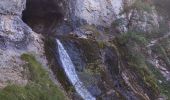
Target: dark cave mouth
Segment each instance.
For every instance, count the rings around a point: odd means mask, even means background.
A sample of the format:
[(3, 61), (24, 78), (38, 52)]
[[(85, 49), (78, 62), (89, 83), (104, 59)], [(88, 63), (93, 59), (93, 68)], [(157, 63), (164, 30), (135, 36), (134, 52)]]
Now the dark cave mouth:
[(49, 0), (27, 0), (26, 7), (26, 8), (23, 12), (22, 20), (29, 26), (34, 30), (32, 31), (38, 32), (36, 33), (48, 34), (52, 33), (55, 29), (56, 26), (63, 21), (64, 17), (65, 13), (64, 15), (65, 12), (63, 8), (64, 2), (61, 1), (63, 0), (51, 0), (49, 3)]

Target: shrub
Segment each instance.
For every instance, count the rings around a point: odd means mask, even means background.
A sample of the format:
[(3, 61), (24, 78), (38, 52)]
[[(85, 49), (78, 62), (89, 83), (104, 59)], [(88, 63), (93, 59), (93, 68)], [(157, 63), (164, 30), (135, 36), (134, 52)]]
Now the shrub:
[(137, 42), (139, 44), (145, 45), (149, 42), (148, 41), (143, 34), (139, 33), (131, 32), (126, 32), (128, 33), (123, 33), (125, 34), (121, 35), (119, 39), (121, 39), (119, 41), (123, 43), (126, 43), (131, 40), (132, 41)]
[[(169, 99), (170, 97), (170, 82), (166, 80), (166, 78), (162, 75), (158, 69), (157, 69), (152, 65), (148, 63), (148, 65), (150, 69), (151, 70), (153, 75), (155, 76), (153, 77), (157, 79), (157, 82), (159, 89), (162, 94), (165, 94)], [(158, 81), (163, 81), (161, 83)]]

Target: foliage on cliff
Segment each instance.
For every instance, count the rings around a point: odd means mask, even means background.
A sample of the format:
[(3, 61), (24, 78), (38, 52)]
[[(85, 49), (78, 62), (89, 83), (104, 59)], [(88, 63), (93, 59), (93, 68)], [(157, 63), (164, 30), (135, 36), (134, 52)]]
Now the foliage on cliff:
[(23, 87), (16, 85), (10, 85), (5, 88), (2, 90), (0, 90), (0, 99), (3, 100), (64, 100), (65, 98), (63, 94), (57, 86), (51, 81), (47, 72), (43, 69), (41, 64), (32, 56), (34, 55), (24, 54), (21, 56), (21, 60), (22, 59), (28, 63), (24, 66), (27, 67), (28, 67), (30, 75), (30, 82), (24, 87)]

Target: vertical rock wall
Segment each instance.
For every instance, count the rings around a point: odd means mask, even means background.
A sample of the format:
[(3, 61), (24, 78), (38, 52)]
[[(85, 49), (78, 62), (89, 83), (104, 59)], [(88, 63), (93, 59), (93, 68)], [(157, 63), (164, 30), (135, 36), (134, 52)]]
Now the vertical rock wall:
[(20, 58), (20, 56), (23, 54), (21, 53), (31, 52), (35, 53), (37, 55), (42, 55), (43, 51), (43, 44), (41, 40), (40, 42), (40, 37), (35, 33), (23, 22), (21, 18), (22, 12), (25, 8), (26, 4), (26, 0), (1, 0), (0, 3), (0, 60), (0, 88), (2, 88), (9, 84), (9, 83), (14, 84), (16, 84), (25, 85), (27, 82), (28, 81), (26, 76), (28, 76), (24, 74), (25, 69), (24, 64), (25, 64)]
[[(73, 13), (74, 11), (74, 16), (79, 19), (82, 20), (83, 20), (89, 24), (91, 24), (103, 26), (110, 26), (113, 21), (119, 16), (119, 14), (123, 7), (122, 8), (123, 4), (123, 1), (121, 0), (77, 0), (75, 1), (74, 2), (74, 9)], [(71, 10), (73, 10), (72, 8)]]

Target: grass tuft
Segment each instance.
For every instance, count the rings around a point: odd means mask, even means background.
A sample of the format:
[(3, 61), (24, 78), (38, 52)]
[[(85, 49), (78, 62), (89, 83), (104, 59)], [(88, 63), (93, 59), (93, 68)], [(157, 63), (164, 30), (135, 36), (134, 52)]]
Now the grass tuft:
[(27, 62), (26, 67), (28, 67), (28, 68), (30, 72), (30, 79), (29, 83), (25, 86), (24, 87), (16, 85), (10, 85), (5, 88), (1, 90), (0, 91), (0, 100), (65, 100), (65, 97), (61, 91), (50, 79), (47, 71), (44, 70), (41, 64), (37, 61), (33, 55), (27, 54), (23, 54), (21, 57), (21, 59)]

